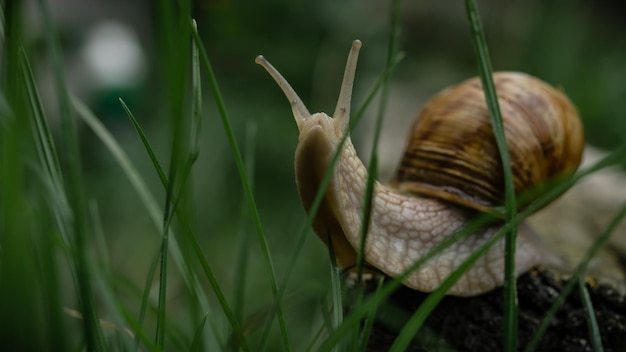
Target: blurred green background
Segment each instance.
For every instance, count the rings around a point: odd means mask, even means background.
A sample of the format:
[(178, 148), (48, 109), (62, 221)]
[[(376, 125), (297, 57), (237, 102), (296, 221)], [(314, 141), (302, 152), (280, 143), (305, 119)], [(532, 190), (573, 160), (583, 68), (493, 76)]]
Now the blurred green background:
[[(288, 102), (270, 77), (253, 60), (262, 53), (290, 82), (311, 111), (333, 112), (350, 43), (358, 37), (363, 43), (356, 80), (353, 108), (357, 107), (384, 67), (390, 28), (390, 9), (387, 1), (193, 1), (193, 15), (213, 66), (241, 149), (254, 151), (254, 193), (280, 279), (305, 220), (294, 182), (293, 157), (298, 134)], [(626, 4), (616, 1), (489, 1), (478, 1), (495, 70), (525, 71), (563, 89), (577, 105), (584, 122), (588, 143), (609, 150), (622, 143), (626, 134), (626, 118), (622, 104), (626, 96), (626, 22), (622, 19)], [(168, 113), (162, 102), (169, 93), (163, 73), (167, 69), (159, 51), (161, 36), (154, 1), (90, 0), (48, 0), (63, 45), (64, 65), (69, 89), (89, 104), (130, 156), (161, 202), (165, 194), (147, 155), (117, 98), (122, 96), (144, 128), (161, 162), (166, 168), (171, 146)], [(406, 1), (401, 4), (399, 49), (406, 55), (391, 79), (391, 96), (380, 149), (382, 178), (389, 178), (402, 151), (406, 129), (428, 97), (447, 86), (476, 75), (477, 69), (462, 1)], [(244, 310), (254, 325), (254, 313), (270, 308), (271, 294), (267, 272), (262, 265), (254, 228), (246, 214), (241, 183), (206, 80), (200, 155), (192, 174), (192, 218), (204, 251), (228, 297), (234, 296), (234, 264), (243, 238), (249, 238), (249, 261)], [(108, 252), (96, 254), (109, 259), (111, 270), (137, 288), (143, 286), (151, 260), (160, 243), (160, 229), (153, 226), (136, 193), (109, 152), (87, 127), (80, 125), (81, 150), (88, 200), (98, 206)], [(308, 240), (289, 287), (285, 306), (294, 340), (306, 345), (321, 321), (318, 304), (329, 288), (327, 249), (312, 235)], [(55, 136), (59, 127), (41, 16), (31, 0), (24, 3), (27, 45)], [(368, 155), (376, 101), (352, 136), (361, 155)], [(182, 285), (175, 273), (170, 277), (169, 308), (175, 317), (176, 307), (185, 305)], [(64, 292), (67, 305), (72, 306), (74, 289), (67, 278)], [(131, 310), (138, 310), (137, 297), (127, 297)], [(246, 133), (254, 134), (254, 144), (246, 146)]]

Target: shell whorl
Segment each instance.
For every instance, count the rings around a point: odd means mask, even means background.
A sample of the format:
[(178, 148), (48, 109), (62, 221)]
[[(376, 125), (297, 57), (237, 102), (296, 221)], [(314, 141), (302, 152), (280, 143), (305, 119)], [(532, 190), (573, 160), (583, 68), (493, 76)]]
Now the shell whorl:
[[(399, 190), (447, 200), (460, 205), (483, 211), (502, 205), (504, 200), (504, 184), (501, 160), (489, 120), (489, 115), (479, 78), (474, 78), (444, 90), (428, 102), (419, 115), (410, 132), (405, 153), (392, 183)], [(576, 110), (564, 94), (541, 81), (526, 74), (514, 72), (498, 72), (493, 76), (497, 91), (512, 167), (516, 192), (522, 195), (532, 192), (538, 194), (548, 181), (573, 173), (580, 163), (584, 144), (582, 127)]]

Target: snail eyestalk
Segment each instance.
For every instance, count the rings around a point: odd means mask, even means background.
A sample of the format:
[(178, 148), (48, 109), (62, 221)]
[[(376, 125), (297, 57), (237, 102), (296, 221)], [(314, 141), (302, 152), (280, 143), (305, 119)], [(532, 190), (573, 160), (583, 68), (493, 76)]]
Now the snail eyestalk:
[(289, 101), (290, 101), (294, 117), (298, 126), (302, 124), (307, 117), (311, 116), (311, 114), (295, 91), (283, 76), (261, 55), (256, 57), (255, 62), (263, 67), (273, 78), (282, 90)]
[(333, 119), (337, 119), (342, 129), (343, 134), (347, 131), (350, 117), (350, 109), (353, 85), (357, 64), (359, 51), (362, 45), (361, 40), (354, 40), (347, 61), (344, 73), (344, 75), (336, 108), (333, 114)]

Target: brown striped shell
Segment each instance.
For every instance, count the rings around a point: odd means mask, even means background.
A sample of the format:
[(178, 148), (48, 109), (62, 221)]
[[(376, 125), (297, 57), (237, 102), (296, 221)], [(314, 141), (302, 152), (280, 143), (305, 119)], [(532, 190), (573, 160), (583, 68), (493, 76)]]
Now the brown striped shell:
[[(481, 211), (488, 211), (503, 204), (504, 198), (504, 185), (501, 160), (495, 141), (483, 92), (479, 78), (474, 78), (442, 91), (428, 102), (419, 115), (411, 130), (407, 148), (392, 184), (400, 191), (438, 198)], [(583, 129), (575, 107), (564, 94), (536, 78), (525, 74), (513, 72), (500, 72), (493, 75), (503, 120), (517, 195), (536, 194), (546, 182), (557, 177), (573, 173), (579, 165), (584, 145)]]

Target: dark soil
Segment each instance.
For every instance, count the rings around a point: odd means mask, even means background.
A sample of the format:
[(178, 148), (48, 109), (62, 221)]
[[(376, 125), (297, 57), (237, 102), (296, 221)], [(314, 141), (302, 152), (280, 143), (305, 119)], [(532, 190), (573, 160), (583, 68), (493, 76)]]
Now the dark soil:
[[(427, 320), (425, 325), (415, 337), (407, 350), (411, 351), (443, 351), (447, 350), (470, 351), (503, 351), (503, 290), (499, 288), (487, 293), (473, 297), (445, 297)], [(534, 269), (518, 278), (518, 290), (519, 312), (518, 331), (519, 349), (523, 350), (533, 336), (543, 318), (567, 282), (566, 277), (544, 269)], [(537, 348), (538, 351), (593, 351), (586, 314), (580, 299), (579, 289), (576, 285), (562, 307), (558, 311)], [(585, 283), (593, 305), (603, 345), (604, 351), (626, 351), (626, 304), (624, 295), (610, 287), (597, 284), (589, 278)], [(368, 351), (387, 351), (392, 344), (397, 333), (404, 323), (427, 296), (427, 294), (403, 287), (394, 293), (378, 311), (379, 313), (369, 340)], [(372, 279), (365, 291), (371, 293), (376, 289)]]

